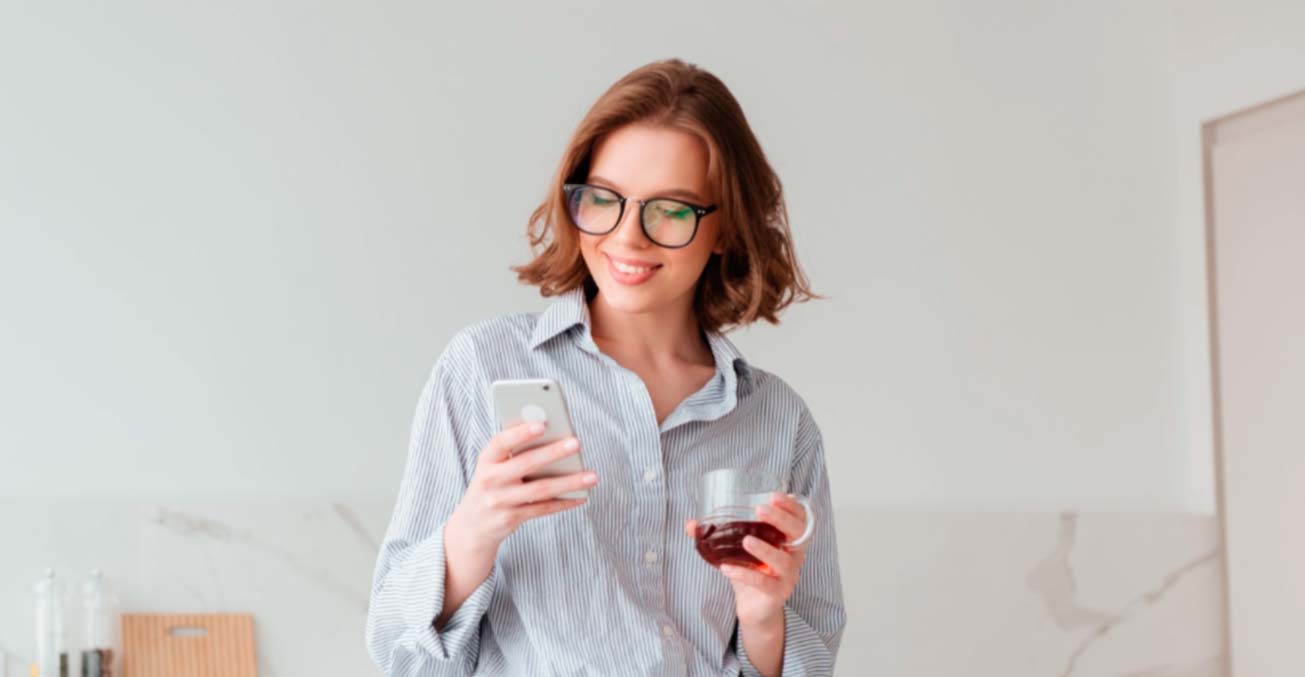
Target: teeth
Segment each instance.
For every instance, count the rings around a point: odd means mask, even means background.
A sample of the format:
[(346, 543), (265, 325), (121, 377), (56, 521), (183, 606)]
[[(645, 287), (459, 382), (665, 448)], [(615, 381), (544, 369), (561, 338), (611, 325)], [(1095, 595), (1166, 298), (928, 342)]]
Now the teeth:
[(630, 266), (614, 260), (612, 262), (615, 268), (619, 271), (628, 274), (642, 274), (653, 269), (650, 267), (640, 267)]

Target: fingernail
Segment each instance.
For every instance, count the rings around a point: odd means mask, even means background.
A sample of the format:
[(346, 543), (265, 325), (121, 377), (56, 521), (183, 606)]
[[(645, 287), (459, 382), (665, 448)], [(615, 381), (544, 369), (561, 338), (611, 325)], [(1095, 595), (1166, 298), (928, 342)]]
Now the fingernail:
[(546, 425), (542, 423), (532, 423), (529, 428), (529, 432), (533, 434), (539, 434), (544, 432), (546, 428)]
[(726, 564), (722, 564), (719, 568), (722, 573), (728, 576), (735, 574), (735, 567), (731, 565)]
[(582, 481), (587, 485), (592, 485), (596, 483), (598, 478), (595, 473), (589, 473), (583, 476)]
[(759, 515), (767, 515), (771, 513), (771, 506), (763, 505), (756, 506), (756, 510)]
[(579, 444), (578, 440), (574, 438), (569, 438), (564, 444), (564, 448), (569, 451), (574, 451), (579, 448)]

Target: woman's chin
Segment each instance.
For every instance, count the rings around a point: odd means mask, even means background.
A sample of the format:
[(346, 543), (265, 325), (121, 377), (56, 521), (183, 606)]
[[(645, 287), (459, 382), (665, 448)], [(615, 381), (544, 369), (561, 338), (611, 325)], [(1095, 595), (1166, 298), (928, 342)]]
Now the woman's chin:
[(607, 280), (599, 286), (599, 293), (607, 307), (626, 313), (639, 313), (651, 311), (665, 306), (666, 300), (656, 287), (644, 285), (632, 286), (623, 285), (612, 280)]
[(605, 286), (600, 286), (600, 294), (607, 305), (614, 309), (625, 311), (632, 311), (650, 305), (651, 297), (647, 290), (639, 289), (627, 289), (616, 283), (610, 282)]

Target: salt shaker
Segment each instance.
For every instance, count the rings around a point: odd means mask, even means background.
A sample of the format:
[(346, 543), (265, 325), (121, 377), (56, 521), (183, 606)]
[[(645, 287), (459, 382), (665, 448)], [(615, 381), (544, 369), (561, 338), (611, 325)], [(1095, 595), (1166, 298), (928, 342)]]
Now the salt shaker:
[(115, 650), (117, 645), (117, 616), (113, 597), (109, 594), (102, 572), (94, 568), (82, 584), (82, 605), (83, 629), (80, 646), (81, 677), (112, 677), (115, 673), (115, 665), (119, 652)]

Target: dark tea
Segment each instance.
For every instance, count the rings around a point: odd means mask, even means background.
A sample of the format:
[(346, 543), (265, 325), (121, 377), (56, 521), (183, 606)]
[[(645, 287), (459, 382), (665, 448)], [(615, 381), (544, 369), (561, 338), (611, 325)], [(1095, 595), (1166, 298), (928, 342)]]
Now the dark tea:
[(762, 567), (762, 563), (743, 548), (743, 539), (750, 534), (776, 547), (780, 547), (784, 542), (785, 536), (778, 528), (768, 523), (757, 521), (729, 521), (721, 522), (699, 523), (696, 528), (696, 549), (705, 560), (714, 566), (730, 564), (758, 569)]

